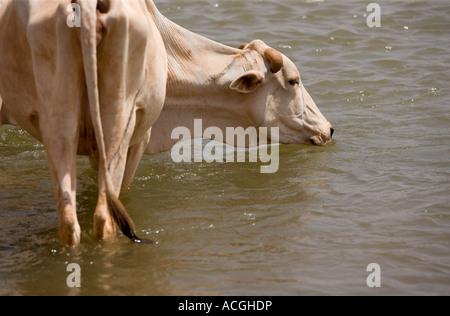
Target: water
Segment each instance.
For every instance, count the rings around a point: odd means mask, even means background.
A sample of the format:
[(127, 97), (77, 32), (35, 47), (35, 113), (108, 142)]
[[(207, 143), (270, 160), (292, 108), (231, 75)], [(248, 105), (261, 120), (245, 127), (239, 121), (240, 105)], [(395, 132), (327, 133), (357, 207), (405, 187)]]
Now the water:
[[(243, 163), (225, 164), (174, 164), (167, 153), (144, 157), (135, 182), (121, 197), (136, 224), (139, 234), (157, 242), (152, 246), (133, 245), (122, 234), (112, 243), (97, 243), (92, 234), (92, 215), (96, 200), (96, 175), (85, 158), (79, 157), (78, 207), (80, 223), (83, 229), (82, 244), (78, 249), (67, 249), (57, 244), (57, 213), (43, 147), (20, 130), (1, 127), (0, 135), (0, 295), (276, 295), (401, 295), (450, 295), (450, 110), (450, 43), (448, 39), (450, 3), (433, 1), (381, 1), (381, 28), (368, 28), (365, 16), (368, 2), (348, 1), (197, 1), (161, 0), (155, 2), (164, 15), (186, 28), (223, 43), (235, 46), (259, 38), (286, 54), (299, 66), (304, 84), (336, 131), (334, 143), (324, 149), (303, 145), (280, 146), (280, 170), (275, 174), (259, 174), (259, 164)], [(66, 285), (67, 263), (78, 263), (81, 268), (81, 289), (69, 289)], [(379, 263), (381, 270), (381, 288), (368, 288), (366, 267), (371, 263)]]

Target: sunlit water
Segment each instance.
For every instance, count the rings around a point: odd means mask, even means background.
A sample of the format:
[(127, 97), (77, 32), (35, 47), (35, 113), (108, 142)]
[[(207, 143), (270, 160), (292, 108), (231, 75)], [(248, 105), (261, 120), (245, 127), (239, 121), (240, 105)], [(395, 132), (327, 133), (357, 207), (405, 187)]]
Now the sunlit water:
[[(280, 146), (280, 170), (274, 174), (260, 174), (260, 163), (174, 163), (168, 153), (144, 157), (133, 185), (121, 195), (141, 235), (156, 241), (153, 245), (133, 245), (121, 233), (113, 243), (99, 243), (94, 239), (92, 229), (97, 190), (96, 175), (85, 158), (79, 158), (78, 207), (83, 234), (81, 246), (75, 249), (60, 247), (56, 239), (58, 222), (44, 148), (19, 129), (0, 128), (0, 295), (276, 295), (343, 295), (450, 294), (450, 40), (450, 2), (381, 1), (381, 28), (368, 28), (365, 16), (368, 2), (344, 1), (199, 1), (155, 0), (163, 14), (186, 28), (223, 43), (235, 46), (259, 38), (288, 55), (299, 66), (304, 84), (336, 131), (334, 142), (326, 148), (298, 145)], [(69, 289), (66, 284), (68, 263), (78, 263), (81, 268), (81, 289)], [(381, 268), (381, 288), (369, 288), (366, 283), (369, 263), (378, 263)]]

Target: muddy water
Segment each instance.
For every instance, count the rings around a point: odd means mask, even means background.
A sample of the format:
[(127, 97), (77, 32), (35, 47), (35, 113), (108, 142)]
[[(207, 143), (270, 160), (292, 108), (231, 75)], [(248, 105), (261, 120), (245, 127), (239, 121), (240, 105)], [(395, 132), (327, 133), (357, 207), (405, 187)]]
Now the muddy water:
[[(450, 294), (450, 43), (448, 39), (450, 3), (434, 1), (381, 1), (381, 28), (368, 28), (365, 16), (368, 2), (352, 1), (199, 1), (155, 0), (163, 14), (184, 27), (218, 41), (235, 46), (259, 38), (288, 55), (299, 66), (305, 86), (336, 130), (334, 143), (324, 149), (304, 145), (280, 147), (280, 170), (274, 174), (261, 174), (259, 163), (175, 164), (168, 153), (145, 157), (138, 171), (136, 182), (121, 196), (141, 234), (157, 242), (150, 246), (133, 245), (120, 234), (114, 243), (100, 244), (92, 237), (92, 214), (96, 200), (96, 175), (85, 158), (79, 158), (78, 205), (80, 222), (83, 229), (82, 244), (78, 249), (65, 249), (56, 242), (57, 216), (44, 149), (21, 130), (8, 127), (0, 127), (0, 295), (195, 295), (200, 294), (275, 295), (336, 294), (391, 295)], [(68, 263), (78, 263), (81, 268), (81, 288), (71, 290), (66, 284)], [(369, 263), (378, 263), (381, 269), (381, 288), (369, 288), (366, 283)]]

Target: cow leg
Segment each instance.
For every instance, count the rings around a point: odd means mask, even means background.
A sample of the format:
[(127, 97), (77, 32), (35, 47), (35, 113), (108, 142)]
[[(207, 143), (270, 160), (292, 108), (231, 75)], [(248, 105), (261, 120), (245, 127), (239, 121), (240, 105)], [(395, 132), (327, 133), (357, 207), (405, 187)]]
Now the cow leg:
[[(55, 89), (54, 93), (50, 97), (54, 102), (42, 102), (39, 117), (39, 124), (42, 137), (46, 152), (54, 188), (54, 192), (57, 203), (58, 214), (59, 218), (59, 227), (58, 234), (59, 240), (63, 245), (74, 246), (79, 245), (81, 232), (76, 213), (76, 157), (78, 146), (78, 128), (79, 106), (77, 97), (67, 89)], [(66, 82), (62, 76), (59, 80), (64, 86), (69, 88), (73, 81)], [(42, 96), (41, 100), (45, 100)]]
[[(99, 181), (99, 195), (97, 204), (94, 215), (94, 232), (98, 240), (102, 240), (110, 238), (114, 236), (116, 231), (116, 227), (114, 222), (108, 211), (106, 192), (106, 185), (103, 181)], [(99, 180), (101, 176), (101, 171), (99, 171)]]
[[(98, 16), (99, 34), (100, 41), (97, 48), (98, 64), (98, 79), (100, 95), (101, 116), (104, 138), (107, 171), (100, 171), (99, 183), (100, 191), (99, 201), (94, 217), (94, 227), (98, 238), (102, 239), (112, 236), (116, 230), (105, 202), (106, 183), (100, 172), (108, 172), (113, 188), (109, 188), (119, 195), (126, 172), (126, 183), (128, 184), (137, 167), (142, 149), (138, 146), (132, 146), (131, 140), (148, 140), (147, 132), (151, 126), (149, 117), (154, 112), (148, 112), (145, 118), (138, 118), (139, 105), (138, 98), (141, 88), (146, 91), (143, 104), (147, 107), (151, 104), (163, 104), (165, 93), (167, 66), (167, 62), (161, 38), (155, 27), (151, 25), (145, 12), (144, 2), (130, 1), (110, 0), (108, 8), (104, 8)], [(132, 161), (126, 166), (130, 145)]]
[(129, 148), (127, 162), (124, 175), (123, 186), (127, 187), (133, 182), (137, 168), (151, 137), (151, 128), (137, 144), (136, 144)]
[(58, 140), (54, 137), (58, 133), (56, 125), (55, 127), (42, 130), (47, 157), (54, 187), (54, 193), (56, 198), (59, 218), (59, 224), (58, 237), (61, 244), (69, 246), (77, 246), (80, 242), (81, 231), (76, 212), (76, 146), (71, 145), (69, 138), (59, 136)]
[[(116, 232), (116, 226), (108, 209), (106, 194), (106, 183), (102, 168), (99, 168), (99, 196), (97, 206), (94, 215), (94, 230), (96, 235), (99, 240), (107, 239), (114, 236)], [(120, 194), (126, 162), (129, 142), (130, 138), (122, 140), (118, 150), (108, 162), (109, 168), (109, 175), (112, 181), (113, 188), (113, 193), (118, 197)], [(107, 134), (107, 130), (103, 129), (106, 136)]]
[(77, 107), (74, 102), (68, 100), (64, 101), (64, 96), (54, 98), (61, 101), (50, 104), (45, 104), (44, 108), (53, 108), (52, 111), (42, 111), (40, 118), (40, 128), (46, 152), (54, 188), (54, 193), (56, 198), (59, 218), (59, 227), (58, 234), (59, 240), (63, 245), (74, 246), (79, 245), (81, 232), (76, 213), (76, 157), (78, 145), (78, 122)]
[[(63, 245), (75, 246), (80, 243), (81, 231), (76, 212), (76, 157), (78, 146), (80, 113), (82, 93), (84, 85), (79, 42), (77, 38), (77, 31), (67, 27), (65, 16), (66, 6), (60, 5), (56, 23), (50, 19), (44, 23), (39, 22), (29, 27), (28, 37), (33, 59), (33, 69), (39, 106), (37, 113), (33, 114), (33, 120), (39, 127), (46, 152), (57, 204), (59, 223), (58, 238)], [(47, 30), (54, 30), (57, 32), (53, 34)], [(52, 55), (56, 58), (48, 58)]]
[[(121, 190), (130, 141), (135, 129), (136, 122), (135, 97), (144, 80), (143, 67), (148, 32), (145, 26), (147, 22), (135, 16), (135, 11), (129, 7), (135, 3), (116, 0), (110, 1), (109, 12), (99, 15), (99, 23), (102, 27), (100, 36), (101, 40), (97, 48), (98, 64), (98, 79), (100, 95), (101, 115), (108, 171), (114, 193), (118, 197)], [(94, 216), (94, 231), (99, 240), (107, 239), (115, 235), (116, 227), (108, 208), (106, 196), (106, 184), (104, 172), (100, 167), (99, 174), (99, 197)], [(136, 29), (135, 24), (142, 27), (143, 22), (145, 27)], [(137, 13), (141, 14), (138, 9)]]

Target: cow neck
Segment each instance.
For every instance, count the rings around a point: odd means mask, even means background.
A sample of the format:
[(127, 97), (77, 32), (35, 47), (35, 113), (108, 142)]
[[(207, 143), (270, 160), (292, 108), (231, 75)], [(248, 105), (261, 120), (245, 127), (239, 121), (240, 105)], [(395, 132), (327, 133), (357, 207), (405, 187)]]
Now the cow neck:
[(217, 78), (236, 57), (242, 55), (242, 51), (219, 43), (208, 39), (192, 32), (174, 23), (165, 17), (159, 12), (153, 3), (150, 10), (165, 45), (168, 59), (168, 89), (175, 94), (186, 87), (207, 85), (213, 83), (212, 79)]
[(168, 79), (166, 100), (162, 114), (152, 130), (152, 152), (158, 152), (168, 150), (176, 142), (170, 139), (171, 131), (175, 128), (181, 126), (187, 127), (193, 131), (194, 119), (202, 119), (204, 129), (210, 126), (219, 127), (225, 131), (226, 127), (248, 126), (252, 124), (238, 120), (242, 117), (242, 110), (239, 105), (236, 93), (232, 93), (229, 87), (231, 81), (225, 78), (228, 69), (236, 62), (240, 63), (244, 59), (242, 50), (236, 49), (213, 41), (184, 29), (166, 18), (152, 5), (150, 12), (153, 16), (156, 25), (159, 30), (166, 47), (169, 74)]

